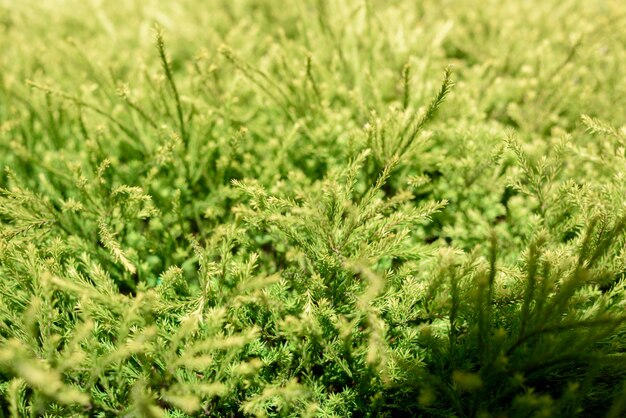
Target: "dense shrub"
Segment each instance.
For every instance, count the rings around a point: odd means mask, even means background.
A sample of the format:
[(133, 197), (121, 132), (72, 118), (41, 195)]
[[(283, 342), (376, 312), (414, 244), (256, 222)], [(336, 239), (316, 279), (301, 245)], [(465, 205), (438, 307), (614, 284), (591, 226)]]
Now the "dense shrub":
[(0, 416), (143, 416), (147, 417), (246, 416), (494, 416), (621, 416), (626, 410), (626, 60), (623, 1), (353, 1), (277, 2), (269, 0), (94, 2), (79, 1), (15, 2), (0, 2)]

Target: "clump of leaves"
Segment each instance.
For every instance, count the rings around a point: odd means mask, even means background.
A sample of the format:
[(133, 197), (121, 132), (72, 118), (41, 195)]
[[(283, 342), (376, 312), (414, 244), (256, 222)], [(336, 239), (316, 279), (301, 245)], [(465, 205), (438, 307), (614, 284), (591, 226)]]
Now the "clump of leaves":
[(626, 383), (626, 137), (623, 116), (626, 31), (619, 26), (624, 2), (609, 1), (601, 8), (573, 1), (475, 4), (463, 0), (448, 8), (427, 4), (323, 1), (277, 5), (269, 1), (217, 2), (209, 8), (193, 3), (159, 2), (139, 7), (71, 1), (71, 6), (0, 4), (0, 175), (0, 415), (9, 416), (275, 417), (280, 416), (622, 416)]

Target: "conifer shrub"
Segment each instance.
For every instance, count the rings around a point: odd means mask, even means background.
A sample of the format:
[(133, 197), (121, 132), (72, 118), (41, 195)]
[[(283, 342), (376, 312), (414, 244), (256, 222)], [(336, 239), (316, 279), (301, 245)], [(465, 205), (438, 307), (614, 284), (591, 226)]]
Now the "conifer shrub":
[(192, 1), (93, 2), (52, 0), (47, 2), (0, 2), (0, 300), (0, 416), (15, 417), (281, 417), (405, 417), (527, 417), (622, 416), (626, 411), (626, 11), (623, 1), (423, 1)]

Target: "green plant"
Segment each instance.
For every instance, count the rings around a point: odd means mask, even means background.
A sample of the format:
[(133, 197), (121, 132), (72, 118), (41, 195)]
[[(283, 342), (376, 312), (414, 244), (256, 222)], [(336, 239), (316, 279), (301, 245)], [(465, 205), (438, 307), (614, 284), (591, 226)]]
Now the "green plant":
[(5, 416), (145, 416), (149, 417), (244, 416), (511, 416), (622, 416), (626, 383), (626, 203), (625, 58), (622, 2), (489, 2), (478, 8), (470, 1), (439, 2), (320, 1), (277, 4), (268, 0), (212, 3), (155, 1), (114, 5), (104, 2), (0, 2), (0, 250), (0, 415)]

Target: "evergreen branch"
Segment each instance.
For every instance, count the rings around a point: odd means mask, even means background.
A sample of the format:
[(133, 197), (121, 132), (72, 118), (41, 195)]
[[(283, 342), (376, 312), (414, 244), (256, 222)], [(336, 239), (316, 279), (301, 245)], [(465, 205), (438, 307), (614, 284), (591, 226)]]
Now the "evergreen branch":
[(188, 133), (185, 124), (180, 96), (175, 82), (173, 76), (168, 59), (166, 54), (164, 41), (162, 31), (159, 25), (155, 25), (154, 29), (157, 49), (159, 56), (162, 68), (164, 72), (170, 88), (174, 96), (175, 100), (180, 132), (181, 132), (181, 137), (186, 147), (189, 143)]

